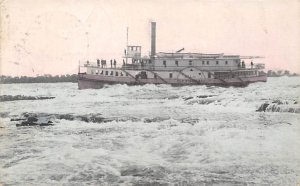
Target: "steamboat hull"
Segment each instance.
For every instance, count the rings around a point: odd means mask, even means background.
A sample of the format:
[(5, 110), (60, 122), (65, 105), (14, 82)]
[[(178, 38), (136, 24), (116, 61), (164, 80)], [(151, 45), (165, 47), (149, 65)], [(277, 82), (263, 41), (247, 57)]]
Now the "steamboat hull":
[(79, 73), (78, 78), (78, 89), (99, 89), (106, 85), (121, 84), (134, 85), (157, 84), (169, 84), (173, 86), (199, 85), (217, 86), (230, 87), (228, 86), (242, 87), (246, 86), (251, 83), (260, 82), (267, 82), (267, 76), (265, 75), (256, 76), (248, 77), (238, 77), (223, 79), (218, 79), (208, 78), (195, 81), (190, 79), (184, 79), (186, 80), (178, 79), (163, 79), (155, 78), (141, 79), (129, 77), (106, 77), (95, 75)]

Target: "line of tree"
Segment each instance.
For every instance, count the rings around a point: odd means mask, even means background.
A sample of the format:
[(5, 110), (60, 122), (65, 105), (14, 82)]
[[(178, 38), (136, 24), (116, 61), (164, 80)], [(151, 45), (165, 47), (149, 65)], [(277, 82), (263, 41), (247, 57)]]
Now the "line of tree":
[(279, 71), (268, 70), (267, 75), (269, 77), (273, 77), (288, 76), (299, 76), (299, 74), (295, 73), (290, 73), (290, 71), (286, 70), (277, 70)]
[(71, 74), (73, 75), (66, 74), (68, 75), (58, 75), (54, 76), (50, 75), (44, 75), (35, 77), (19, 76), (21, 77), (15, 76), (17, 77), (5, 76), (0, 76), (0, 84), (20, 83), (47, 83), (66, 82), (77, 82), (77, 74)]

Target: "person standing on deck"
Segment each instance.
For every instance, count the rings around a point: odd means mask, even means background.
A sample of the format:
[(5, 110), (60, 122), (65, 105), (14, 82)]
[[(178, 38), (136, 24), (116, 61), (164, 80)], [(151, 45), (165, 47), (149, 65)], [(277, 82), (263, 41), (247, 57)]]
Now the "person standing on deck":
[(114, 58), (114, 68), (116, 68), (116, 60)]
[(242, 68), (245, 68), (245, 63), (246, 62), (242, 61)]
[(111, 68), (113, 68), (112, 65), (112, 60), (110, 60)]
[(100, 65), (100, 61), (101, 60), (97, 59), (97, 64), (98, 68)]
[(251, 61), (251, 68), (252, 70), (254, 63), (253, 65), (253, 61)]

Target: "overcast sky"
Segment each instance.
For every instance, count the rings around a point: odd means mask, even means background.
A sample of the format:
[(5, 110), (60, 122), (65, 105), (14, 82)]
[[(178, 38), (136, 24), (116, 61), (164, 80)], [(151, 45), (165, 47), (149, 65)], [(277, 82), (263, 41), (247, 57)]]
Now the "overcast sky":
[(142, 54), (147, 55), (150, 49), (150, 21), (157, 21), (157, 52), (172, 52), (184, 47), (186, 52), (217, 53), (264, 56), (266, 58), (258, 62), (265, 62), (267, 69), (287, 69), (293, 72), (300, 72), (300, 1), (296, 0), (214, 0), (125, 0), (121, 1), (117, 0), (6, 0), (1, 0), (1, 74), (8, 75), (31, 75), (77, 73), (77, 68), (79, 61), (83, 62), (87, 60), (94, 61), (98, 58), (107, 59), (116, 59), (121, 65), (121, 60), (126, 44), (126, 27), (129, 27), (129, 44), (136, 45), (142, 45)]

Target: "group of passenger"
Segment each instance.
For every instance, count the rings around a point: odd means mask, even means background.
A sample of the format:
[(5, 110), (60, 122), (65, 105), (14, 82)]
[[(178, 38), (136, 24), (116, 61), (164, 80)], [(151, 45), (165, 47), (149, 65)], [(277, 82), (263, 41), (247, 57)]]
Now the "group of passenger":
[[(238, 66), (240, 68), (246, 68), (245, 62), (243, 61), (240, 63), (239, 61)], [(253, 65), (253, 61), (251, 61), (251, 68), (252, 70), (254, 63)]]
[[(99, 68), (101, 63), (101, 68), (107, 68), (107, 65), (106, 60), (100, 59), (102, 60), (97, 59), (97, 65)], [(112, 68), (116, 68), (117, 61), (115, 60), (117, 59), (111, 59), (110, 62), (110, 67)], [(87, 64), (89, 64), (89, 61), (87, 61)]]
[(238, 68), (245, 68), (245, 62), (243, 60), (240, 64), (240, 61), (238, 64)]

